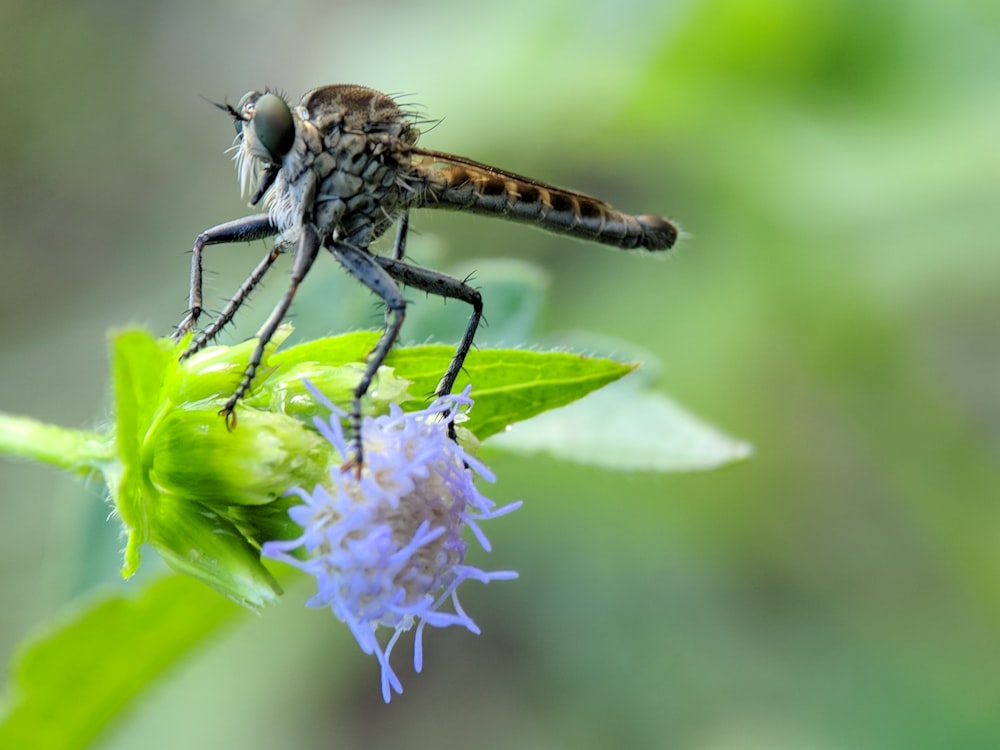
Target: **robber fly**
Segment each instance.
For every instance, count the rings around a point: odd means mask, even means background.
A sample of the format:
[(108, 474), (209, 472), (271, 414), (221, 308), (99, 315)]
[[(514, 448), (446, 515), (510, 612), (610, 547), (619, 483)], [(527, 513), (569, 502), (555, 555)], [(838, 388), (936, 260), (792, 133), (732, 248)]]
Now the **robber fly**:
[[(484, 309), (480, 293), (464, 281), (406, 262), (405, 249), (411, 208), (438, 208), (466, 211), (534, 224), (547, 230), (624, 249), (667, 250), (679, 236), (676, 225), (659, 215), (627, 215), (598, 199), (450, 154), (417, 147), (416, 119), (388, 95), (362, 86), (340, 84), (313, 89), (294, 107), (275, 92), (249, 92), (235, 105), (217, 105), (232, 117), (236, 127), (235, 156), (241, 189), (253, 206), (265, 205), (261, 213), (214, 226), (198, 235), (193, 248), (188, 311), (175, 331), (178, 339), (196, 327), (203, 312), (202, 259), (205, 246), (277, 236), (276, 241), (212, 323), (194, 337), (180, 358), (187, 358), (208, 344), (231, 319), (279, 256), (284, 253), (292, 254), (291, 282), (257, 335), (257, 343), (239, 383), (220, 412), (230, 428), (236, 425), (236, 404), (251, 386), (267, 345), (288, 312), (298, 288), (322, 248), (326, 248), (344, 269), (384, 301), (387, 311), (384, 332), (367, 359), (365, 370), (354, 390), (350, 415), (353, 455), (345, 459), (361, 471), (361, 401), (399, 335), (406, 306), (400, 285), (468, 303), (473, 311), (459, 345), (435, 392), (440, 396), (450, 393), (469, 351)], [(377, 255), (369, 248), (393, 223), (398, 225), (391, 255)]]

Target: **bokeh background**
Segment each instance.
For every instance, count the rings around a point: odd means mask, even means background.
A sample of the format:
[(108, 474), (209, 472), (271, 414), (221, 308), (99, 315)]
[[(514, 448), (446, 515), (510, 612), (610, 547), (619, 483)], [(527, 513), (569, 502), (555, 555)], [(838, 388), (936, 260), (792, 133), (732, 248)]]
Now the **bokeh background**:
[[(665, 261), (618, 253), (477, 217), (415, 215), (414, 256), (444, 269), (498, 256), (527, 259), (545, 269), (550, 284), (533, 344), (582, 330), (645, 347), (658, 388), (758, 449), (753, 460), (718, 472), (687, 475), (628, 474), (494, 453), (494, 500), (525, 499), (523, 510), (491, 525), (494, 552), (479, 563), (521, 571), (520, 581), (465, 590), (464, 602), (484, 630), (480, 638), (458, 630), (429, 634), (424, 674), (406, 669), (406, 646), (396, 652), (407, 692), (386, 708), (379, 698), (377, 667), (326, 612), (305, 611), (306, 581), (263, 617), (249, 616), (146, 695), (102, 744), (107, 748), (263, 747), (607, 748), (991, 748), (1000, 746), (1000, 292), (1000, 6), (993, 0), (641, 0), (483, 3), (321, 2), (314, 0), (147, 3), (6, 0), (0, 7), (0, 409), (73, 426), (98, 425), (106, 416), (105, 332), (131, 322), (166, 333), (185, 307), (190, 243), (200, 229), (244, 213), (227, 156), (232, 124), (201, 98), (235, 101), (247, 89), (274, 85), (296, 98), (318, 84), (351, 81), (409, 95), (441, 122), (422, 142), (599, 195), (625, 210), (670, 214), (692, 235)], [(97, 585), (116, 585), (118, 541), (97, 487), (84, 488), (46, 468), (0, 462), (0, 654), (6, 663), (19, 639)], [(210, 251), (212, 300), (236, 286), (261, 251), (235, 246)], [(238, 334), (251, 335), (282, 285), (280, 273), (239, 321)], [(332, 261), (306, 285), (310, 324), (321, 318)], [(330, 332), (360, 324), (330, 318)], [(150, 552), (139, 581), (157, 568)]]

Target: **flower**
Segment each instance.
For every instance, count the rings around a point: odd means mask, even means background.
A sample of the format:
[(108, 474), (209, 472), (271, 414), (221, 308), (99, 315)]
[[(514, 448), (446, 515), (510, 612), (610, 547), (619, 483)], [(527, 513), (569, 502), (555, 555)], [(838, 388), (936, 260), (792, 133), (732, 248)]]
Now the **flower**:
[[(515, 571), (485, 571), (464, 562), (468, 545), (461, 535), (467, 526), (485, 551), (491, 548), (478, 523), (510, 512), (521, 506), (519, 502), (499, 508), (475, 488), (473, 472), (491, 482), (493, 474), (448, 435), (448, 426), (474, 404), (467, 389), (460, 395), (441, 397), (425, 410), (404, 413), (398, 405), (391, 405), (389, 414), (364, 418), (361, 430), (365, 460), (359, 477), (354, 468), (332, 467), (329, 484), (317, 484), (311, 493), (300, 487), (289, 491), (303, 501), (289, 509), (289, 516), (303, 531), (295, 540), (265, 542), (262, 555), (287, 562), (316, 577), (318, 590), (306, 606), (327, 607), (348, 626), (365, 654), (375, 654), (381, 667), (382, 698), (389, 703), (393, 692), (402, 693), (402, 684), (390, 665), (390, 653), (401, 635), (415, 624), (414, 667), (419, 672), (422, 667), (422, 634), (425, 626), (444, 627), (459, 625), (478, 635), (480, 629), (459, 604), (456, 589), (467, 578), (484, 582), (516, 578)], [(350, 454), (341, 423), (346, 414), (312, 388), (314, 394), (332, 414), (328, 419), (315, 418), (316, 427), (346, 461)], [(375, 633), (380, 625), (394, 630), (384, 647)], [(450, 600), (453, 611), (440, 610)]]
[[(314, 415), (327, 413), (304, 385), (304, 378), (322, 389), (328, 398), (345, 403), (351, 399), (361, 365), (344, 352), (343, 339), (323, 339), (296, 346), (283, 353), (265, 352), (258, 387), (241, 402), (238, 429), (230, 430), (218, 414), (242, 375), (255, 343), (253, 339), (233, 347), (209, 346), (181, 362), (177, 356), (186, 344), (152, 338), (145, 331), (120, 331), (112, 337), (112, 369), (115, 375), (115, 427), (110, 436), (88, 435), (81, 445), (105, 449), (100, 461), (72, 459), (73, 443), (58, 446), (71, 465), (88, 466), (104, 475), (115, 510), (127, 536), (122, 574), (127, 579), (140, 567), (142, 547), (149, 544), (173, 569), (212, 586), (232, 600), (257, 612), (277, 600), (283, 589), (259, 559), (264, 541), (291, 538), (302, 531), (288, 517), (288, 488), (324, 481), (338, 458), (332, 445), (311, 425)], [(378, 370), (378, 393), (371, 392), (364, 405), (372, 414), (387, 411), (389, 403), (414, 401), (408, 390), (411, 381), (384, 367)], [(291, 327), (281, 327), (272, 341), (276, 347), (291, 334)]]

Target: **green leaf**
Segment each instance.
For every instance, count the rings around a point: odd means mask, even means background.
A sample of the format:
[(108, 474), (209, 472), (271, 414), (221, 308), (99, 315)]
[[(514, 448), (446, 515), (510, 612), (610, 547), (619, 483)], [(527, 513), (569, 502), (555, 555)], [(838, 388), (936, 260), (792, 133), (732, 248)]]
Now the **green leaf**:
[[(465, 426), (481, 440), (504, 430), (509, 425), (572, 402), (597, 389), (624, 376), (637, 366), (609, 359), (562, 352), (541, 352), (512, 349), (492, 349), (471, 351), (453, 390), (460, 391), (469, 383), (473, 383), (472, 396), (476, 403)], [(433, 391), (454, 350), (447, 345), (428, 345), (417, 347), (405, 347), (394, 350), (387, 361), (402, 376), (412, 381), (411, 393), (428, 393)]]
[(83, 608), (15, 654), (6, 691), (6, 709), (0, 729), (0, 747), (57, 750), (86, 747), (147, 686), (201, 642), (244, 615), (244, 610), (195, 580), (175, 574), (156, 581), (133, 596), (110, 595)]
[[(469, 383), (473, 384), (472, 396), (476, 403), (465, 426), (481, 440), (504, 430), (507, 426), (576, 400), (632, 371), (636, 366), (601, 357), (593, 357), (564, 352), (542, 352), (519, 349), (471, 350), (453, 390), (460, 391)], [(377, 341), (379, 333), (359, 332), (300, 344), (275, 354), (268, 362), (275, 368), (274, 377), (281, 376), (302, 362), (320, 362), (329, 366), (362, 361)], [(413, 406), (426, 403), (432, 396), (455, 351), (451, 345), (436, 344), (394, 348), (385, 362), (396, 375), (412, 382), (409, 391), (420, 399)]]
[(558, 458), (615, 470), (675, 472), (708, 470), (749, 457), (753, 453), (750, 444), (729, 436), (695, 416), (662, 394), (643, 390), (630, 382), (630, 378), (557, 411), (542, 414), (491, 440), (490, 446), (520, 454), (546, 453)]

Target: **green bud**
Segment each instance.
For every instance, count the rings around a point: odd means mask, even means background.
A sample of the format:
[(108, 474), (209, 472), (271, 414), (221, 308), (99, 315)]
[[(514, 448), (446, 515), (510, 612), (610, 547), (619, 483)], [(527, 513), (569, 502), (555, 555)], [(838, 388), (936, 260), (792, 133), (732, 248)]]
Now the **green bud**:
[[(304, 384), (306, 380), (330, 401), (336, 404), (350, 404), (354, 390), (364, 371), (363, 363), (352, 363), (336, 366), (307, 361), (291, 365), (268, 381), (267, 388), (261, 389), (246, 399), (246, 405), (290, 415), (309, 422), (316, 416), (326, 416), (329, 412), (315, 397)], [(390, 403), (401, 403), (414, 399), (407, 390), (411, 382), (395, 375), (393, 368), (384, 366), (379, 369), (362, 405), (362, 412), (368, 416), (387, 412)]]
[(258, 505), (269, 503), (282, 496), (289, 488), (301, 485), (311, 486), (321, 479), (330, 468), (333, 452), (329, 443), (298, 420), (279, 413), (240, 409), (237, 429), (229, 430), (215, 408), (205, 409), (173, 409), (152, 427), (147, 436), (143, 458), (150, 484), (156, 491), (213, 507), (233, 505)]
[[(257, 344), (257, 339), (250, 339), (234, 346), (210, 346), (196, 353), (182, 363), (173, 362), (164, 390), (177, 403), (191, 403), (216, 398), (231, 392), (240, 382), (249, 359)], [(272, 368), (266, 363), (270, 355), (292, 332), (291, 326), (280, 326), (265, 349), (265, 357), (257, 372), (257, 383), (263, 382)], [(175, 355), (184, 349), (178, 347)]]
[[(113, 370), (115, 374), (117, 460), (105, 470), (116, 508), (128, 535), (123, 572), (126, 578), (138, 570), (141, 546), (148, 542), (172, 568), (201, 580), (243, 605), (257, 609), (281, 592), (276, 582), (260, 562), (260, 546), (266, 541), (292, 538), (302, 531), (291, 522), (286, 511), (294, 499), (285, 496), (294, 486), (311, 489), (328, 478), (331, 465), (343, 460), (316, 430), (311, 417), (328, 412), (304, 386), (304, 377), (335, 404), (348, 408), (363, 365), (344, 357), (323, 361), (316, 347), (294, 347), (273, 358), (274, 347), (290, 335), (291, 327), (282, 327), (267, 349), (249, 395), (237, 405), (237, 424), (230, 430), (219, 411), (241, 379), (256, 342), (252, 340), (233, 347), (211, 346), (180, 362), (177, 355), (184, 349), (152, 338), (142, 331), (124, 331), (112, 339)], [(389, 402), (406, 400), (408, 383), (384, 367), (377, 375), (373, 399), (366, 399), (365, 408), (374, 412), (387, 411)]]

